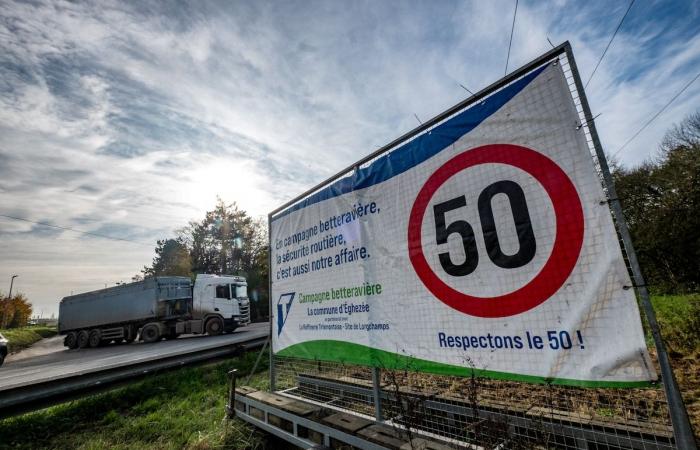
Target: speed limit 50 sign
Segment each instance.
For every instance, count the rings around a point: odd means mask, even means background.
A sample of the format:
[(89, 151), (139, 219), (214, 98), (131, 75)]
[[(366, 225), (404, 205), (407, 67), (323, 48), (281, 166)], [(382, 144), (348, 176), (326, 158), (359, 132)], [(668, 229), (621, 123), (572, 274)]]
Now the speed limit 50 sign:
[(604, 386), (640, 386), (656, 378), (648, 357), (638, 309), (608, 206), (583, 130), (576, 126), (578, 115), (563, 69), (554, 59), (458, 111), (450, 111), (441, 122), (270, 216), (273, 332), (273, 351), (279, 355), (468, 376), (472, 374), (562, 384)]
[[(410, 215), (408, 231), (408, 243), (411, 262), (416, 272), (425, 285), (437, 298), (461, 312), (480, 317), (506, 317), (525, 312), (545, 301), (561, 288), (574, 268), (583, 242), (584, 226), (582, 206), (574, 185), (565, 172), (550, 159), (534, 150), (511, 144), (492, 144), (471, 149), (457, 155), (438, 168), (428, 179), (416, 198)], [(538, 251), (531, 214), (541, 215), (543, 211), (530, 211), (523, 187), (516, 181), (508, 179), (495, 179), (478, 192), (468, 192), (447, 200), (435, 200), (440, 187), (453, 178), (467, 176), (466, 169), (487, 164), (498, 164), (511, 166), (527, 173), (539, 183), (551, 201), (556, 231), (546, 236), (552, 249), (543, 265), (539, 267), (530, 264)], [(481, 257), (490, 259), (491, 270), (499, 271), (502, 277), (513, 276), (508, 272), (526, 267), (529, 272), (537, 272), (520, 287), (510, 292), (486, 297), (469, 294), (451, 286), (449, 279), (456, 277), (467, 277), (479, 267), (480, 257), (474, 227), (467, 220), (458, 219), (446, 224), (447, 213), (466, 210), (467, 198), (477, 205), (478, 217), (473, 218), (480, 224), (484, 253)], [(517, 249), (511, 254), (504, 252), (496, 225), (493, 199), (499, 195), (506, 199), (510, 211), (501, 211), (501, 220), (511, 220)], [(434, 242), (423, 246), (422, 233), (423, 219), (429, 205), (434, 221)], [(456, 257), (449, 252), (435, 249), (447, 245), (452, 234), (457, 236), (461, 246), (460, 256)], [(434, 270), (426, 260), (425, 247), (438, 254), (439, 270)]]

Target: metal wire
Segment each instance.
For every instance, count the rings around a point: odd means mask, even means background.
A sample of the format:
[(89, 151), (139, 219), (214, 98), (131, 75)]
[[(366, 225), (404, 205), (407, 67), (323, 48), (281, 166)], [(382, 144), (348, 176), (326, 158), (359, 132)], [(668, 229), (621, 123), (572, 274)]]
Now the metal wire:
[(633, 5), (635, 0), (631, 0), (631, 1), (626, 11), (615, 30), (608, 43), (587, 81), (585, 84), (584, 88), (586, 88), (592, 79), (611, 45)]
[(678, 97), (700, 77), (700, 72), (691, 80), (666, 103), (660, 110), (656, 113), (638, 130), (613, 154), (613, 158), (615, 157), (631, 142), (648, 126), (661, 114), (665, 111), (667, 107), (671, 105)]
[(516, 20), (518, 5), (518, 0), (516, 0), (511, 30), (508, 49), (507, 56), (506, 64), (504, 72), (504, 75), (508, 74), (507, 73), (509, 61), (510, 54), (512, 45), (512, 41), (514, 32), (514, 28)]

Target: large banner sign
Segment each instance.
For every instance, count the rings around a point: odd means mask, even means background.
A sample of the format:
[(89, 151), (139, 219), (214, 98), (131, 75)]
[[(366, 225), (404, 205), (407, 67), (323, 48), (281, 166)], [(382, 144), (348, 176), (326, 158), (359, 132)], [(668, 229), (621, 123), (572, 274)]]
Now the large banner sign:
[(586, 386), (641, 386), (657, 378), (648, 356), (636, 301), (601, 182), (597, 174), (564, 73), (558, 63), (552, 61), (336, 181), (271, 216), (271, 278), (273, 350), (277, 355), (437, 373)]

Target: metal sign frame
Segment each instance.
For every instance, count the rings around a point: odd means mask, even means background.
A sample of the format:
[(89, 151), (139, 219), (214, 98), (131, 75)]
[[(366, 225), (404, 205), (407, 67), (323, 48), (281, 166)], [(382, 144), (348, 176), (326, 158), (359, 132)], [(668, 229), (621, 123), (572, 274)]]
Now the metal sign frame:
[[(563, 55), (567, 58), (581, 105), (585, 121), (579, 126), (588, 130), (599, 166), (610, 209), (630, 265), (631, 277), (636, 292), (641, 302), (642, 308), (650, 326), (658, 356), (664, 390), (667, 398), (676, 446), (682, 449), (692, 450), (697, 449), (690, 421), (681, 396), (660, 331), (649, 293), (635, 251), (630, 234), (614, 184), (576, 64), (570, 43), (565, 42), (450, 108), (342, 170), (277, 208), (268, 214), (268, 238), (271, 239), (271, 225), (273, 217), (334, 181), (350, 174), (355, 169), (430, 129), (451, 116), (465, 109), (520, 78), (538, 67)], [(275, 378), (274, 355), (271, 348), (270, 353), (270, 390), (275, 391)], [(273, 311), (272, 284), (272, 277), (269, 277), (269, 294), (270, 317)], [(272, 248), (270, 240), (268, 265), (272, 266)], [(377, 419), (381, 421), (381, 408), (375, 404)], [(373, 374), (375, 392), (379, 387), (376, 374)], [(273, 335), (273, 324), (270, 320), (270, 340)]]

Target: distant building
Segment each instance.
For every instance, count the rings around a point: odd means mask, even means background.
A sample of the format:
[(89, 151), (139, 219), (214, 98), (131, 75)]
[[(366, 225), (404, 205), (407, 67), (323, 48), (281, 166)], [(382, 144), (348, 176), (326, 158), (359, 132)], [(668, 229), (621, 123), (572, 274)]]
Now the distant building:
[(58, 322), (57, 318), (33, 318), (29, 320), (29, 325), (34, 325), (53, 326), (57, 326)]

